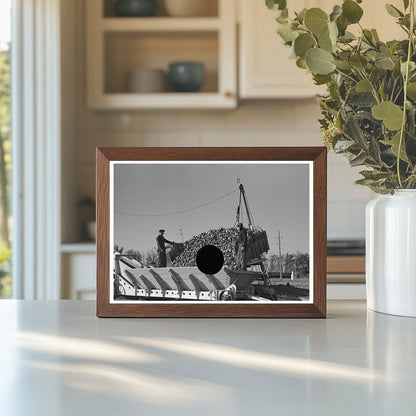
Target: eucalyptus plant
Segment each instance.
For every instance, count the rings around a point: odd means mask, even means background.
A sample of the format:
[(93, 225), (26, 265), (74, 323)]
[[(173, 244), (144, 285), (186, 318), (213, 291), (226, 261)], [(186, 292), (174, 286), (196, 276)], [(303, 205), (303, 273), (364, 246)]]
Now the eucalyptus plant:
[[(391, 193), (400, 188), (416, 189), (416, 84), (414, 0), (404, 0), (401, 9), (389, 4), (383, 6), (404, 32), (404, 39), (381, 42), (376, 29), (364, 28), (359, 24), (364, 13), (361, 6), (362, 0), (345, 0), (328, 13), (319, 8), (303, 9), (290, 18), (286, 0), (266, 0), (266, 5), (271, 9), (278, 10), (278, 33), (286, 44), (292, 48), (292, 55), (296, 60), (296, 65), (310, 72), (315, 83), (319, 85), (326, 84), (327, 94), (319, 98), (323, 117), (320, 121), (325, 145), (336, 152), (347, 157), (351, 166), (365, 166), (357, 183), (364, 185), (381, 194)], [(352, 25), (357, 26), (356, 35), (349, 31)]]

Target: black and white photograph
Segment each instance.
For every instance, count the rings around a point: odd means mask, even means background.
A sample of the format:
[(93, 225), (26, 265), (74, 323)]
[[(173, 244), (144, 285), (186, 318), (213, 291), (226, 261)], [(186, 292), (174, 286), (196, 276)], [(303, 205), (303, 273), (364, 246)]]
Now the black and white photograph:
[(110, 276), (110, 303), (163, 302), (258, 302), (311, 303), (313, 295), (312, 238), (312, 162), (171, 162), (127, 162), (123, 161), (110, 163), (110, 241), (112, 264)]

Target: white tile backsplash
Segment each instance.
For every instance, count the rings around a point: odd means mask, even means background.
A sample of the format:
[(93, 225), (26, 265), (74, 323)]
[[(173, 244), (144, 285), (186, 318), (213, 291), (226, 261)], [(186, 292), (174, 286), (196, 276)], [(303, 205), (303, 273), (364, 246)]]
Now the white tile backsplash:
[(176, 147), (185, 147), (200, 146), (200, 136), (199, 132), (195, 131), (190, 132), (175, 130), (166, 130), (162, 129), (158, 130), (153, 130), (144, 131), (142, 146), (169, 147), (169, 146)]
[(212, 129), (224, 131), (227, 126), (227, 112), (221, 111), (196, 111), (192, 112), (192, 116), (190, 116), (189, 112), (181, 111), (178, 115), (179, 125), (179, 129), (187, 131), (190, 130), (195, 130), (199, 131), (202, 125), (204, 130)]
[[(94, 194), (95, 146), (309, 146), (322, 145), (322, 137), (317, 119), (320, 117), (319, 108), (315, 100), (297, 101), (271, 101), (242, 102), (237, 109), (230, 111), (145, 111), (118, 113), (89, 111), (84, 107), (77, 110), (75, 127), (77, 140), (78, 192), (81, 196)], [(367, 188), (355, 185), (354, 181), (359, 178), (359, 168), (355, 169), (350, 168), (346, 160), (340, 156), (330, 153), (328, 159), (328, 237), (333, 238), (364, 238), (364, 206), (373, 195)]]

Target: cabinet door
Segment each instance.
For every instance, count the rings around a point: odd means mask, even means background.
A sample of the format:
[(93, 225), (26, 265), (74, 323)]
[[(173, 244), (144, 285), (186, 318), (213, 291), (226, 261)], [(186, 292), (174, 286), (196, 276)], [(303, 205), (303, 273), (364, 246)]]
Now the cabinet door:
[(62, 299), (83, 300), (90, 300), (95, 299), (96, 285), (96, 258), (95, 254), (85, 253), (65, 253), (62, 257)]
[[(304, 98), (324, 93), (326, 89), (314, 85), (310, 74), (296, 66), (295, 61), (289, 58), (292, 50), (284, 45), (282, 40), (277, 34), (277, 24), (275, 20), (277, 12), (268, 10), (263, 0), (239, 0), (240, 34), (239, 65), (239, 86), (241, 98)], [(364, 27), (377, 29), (381, 39), (385, 41), (395, 38), (402, 39), (404, 34), (396, 23), (395, 19), (387, 14), (384, 3), (379, 0), (366, 0), (361, 5), (365, 11), (361, 22)], [(329, 13), (335, 4), (342, 4), (342, 0), (299, 0), (288, 4), (290, 12), (299, 11), (304, 8), (319, 7)], [(395, 5), (400, 9), (404, 8), (402, 0), (392, 0), (388, 2)], [(358, 34), (360, 30), (357, 24), (349, 27), (350, 31)]]
[[(240, 47), (239, 51), (240, 77), (240, 98), (299, 98), (312, 97), (319, 93), (322, 89), (314, 85), (310, 74), (296, 66), (295, 61), (289, 58), (292, 50), (285, 45), (277, 33), (276, 12), (268, 10), (264, 1), (239, 0), (240, 26)], [(330, 10), (329, 0), (322, 1), (316, 0), (298, 0), (295, 6), (298, 12), (305, 7), (319, 7)], [(327, 2), (329, 7), (324, 7)]]

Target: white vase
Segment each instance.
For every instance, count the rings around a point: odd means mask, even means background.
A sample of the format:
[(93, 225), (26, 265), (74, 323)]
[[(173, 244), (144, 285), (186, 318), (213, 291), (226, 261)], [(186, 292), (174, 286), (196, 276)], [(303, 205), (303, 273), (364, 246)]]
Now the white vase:
[(367, 305), (369, 309), (379, 312), (396, 315), (416, 317), (416, 190), (397, 190), (393, 196), (380, 196), (367, 204), (366, 211), (366, 275)]

